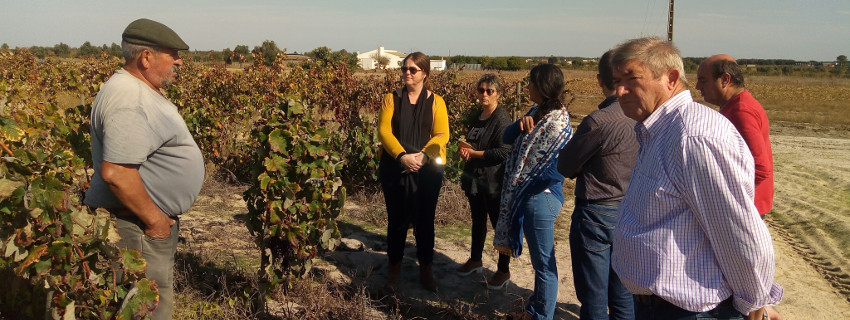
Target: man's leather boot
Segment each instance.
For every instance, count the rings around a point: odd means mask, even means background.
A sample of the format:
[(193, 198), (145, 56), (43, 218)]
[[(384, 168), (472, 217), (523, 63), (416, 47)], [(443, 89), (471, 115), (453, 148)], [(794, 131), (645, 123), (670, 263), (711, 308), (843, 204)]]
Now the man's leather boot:
[(438, 288), (437, 283), (433, 275), (432, 264), (428, 263), (429, 264), (420, 264), (420, 281), (424, 288), (430, 291), (437, 292)]
[(388, 266), (387, 276), (385, 285), (385, 289), (391, 293), (393, 293), (397, 290), (400, 279), (400, 275), (402, 267), (402, 261), (398, 261), (400, 262), (394, 263), (390, 262)]

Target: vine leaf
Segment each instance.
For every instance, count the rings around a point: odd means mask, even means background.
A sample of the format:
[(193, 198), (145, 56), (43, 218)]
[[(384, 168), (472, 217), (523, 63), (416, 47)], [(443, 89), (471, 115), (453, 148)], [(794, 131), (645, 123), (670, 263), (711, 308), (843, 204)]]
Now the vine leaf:
[(11, 196), (17, 188), (24, 186), (24, 183), (10, 180), (8, 179), (0, 179), (0, 200), (3, 200)]
[(0, 118), (0, 135), (6, 139), (15, 142), (19, 142), (24, 135), (24, 131), (20, 128), (16, 122), (11, 119), (7, 118)]
[(39, 260), (45, 253), (47, 249), (47, 244), (41, 244), (35, 249), (30, 251), (29, 255), (24, 259), (16, 269), (16, 273), (20, 274), (25, 273), (22, 271), (26, 269), (31, 265)]
[(157, 286), (154, 281), (147, 279), (142, 279), (136, 283), (134, 288), (128, 295), (123, 303), (124, 307), (116, 317), (116, 319), (123, 320), (140, 319), (147, 315), (151, 314), (158, 304), (159, 296)]
[(275, 130), (270, 133), (268, 142), (273, 152), (281, 152), (286, 149), (287, 145), (286, 138), (281, 130)]
[(121, 251), (124, 267), (128, 270), (126, 271), (144, 272), (146, 267), (146, 262), (141, 256), (140, 252), (134, 249), (122, 249)]
[(19, 261), (24, 258), (22, 257), (19, 259), (17, 258), (21, 256), (25, 256), (25, 250), (17, 246), (14, 241), (18, 234), (13, 234), (8, 240), (5, 248), (4, 257), (9, 257), (15, 254), (16, 256), (13, 261)]

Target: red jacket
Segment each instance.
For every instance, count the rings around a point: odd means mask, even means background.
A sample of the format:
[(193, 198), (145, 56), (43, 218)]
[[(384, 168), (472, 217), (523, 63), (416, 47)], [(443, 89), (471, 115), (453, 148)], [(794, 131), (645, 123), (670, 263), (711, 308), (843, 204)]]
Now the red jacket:
[(746, 142), (754, 158), (755, 170), (755, 204), (759, 213), (763, 215), (772, 209), (774, 192), (773, 161), (771, 144), (769, 138), (769, 122), (764, 109), (758, 101), (746, 90), (733, 97), (725, 106), (720, 109), (720, 113), (731, 121)]

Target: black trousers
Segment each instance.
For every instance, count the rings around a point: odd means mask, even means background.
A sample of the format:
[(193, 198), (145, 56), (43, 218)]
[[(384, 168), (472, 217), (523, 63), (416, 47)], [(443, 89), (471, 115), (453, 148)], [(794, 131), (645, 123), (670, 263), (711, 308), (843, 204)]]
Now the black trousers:
[(397, 263), (401, 261), (404, 255), (404, 249), (409, 227), (413, 226), (417, 250), (417, 257), (420, 264), (432, 264), (434, 253), (434, 241), (435, 233), (434, 229), (435, 213), (438, 199), (443, 180), (443, 167), (431, 164), (424, 165), (417, 173), (407, 174), (401, 173), (398, 166), (388, 165), (382, 162), (379, 172), (386, 205), (388, 222), (387, 229), (387, 254), (390, 263)]
[[(490, 195), (479, 193), (475, 195), (466, 194), (469, 201), (472, 221), (471, 240), (471, 260), (479, 261), (482, 260), (482, 254), (487, 233), (487, 223), (488, 217), (493, 229), (495, 229), (499, 217), (500, 195)], [(510, 256), (499, 253), (498, 271), (505, 272), (509, 272)]]

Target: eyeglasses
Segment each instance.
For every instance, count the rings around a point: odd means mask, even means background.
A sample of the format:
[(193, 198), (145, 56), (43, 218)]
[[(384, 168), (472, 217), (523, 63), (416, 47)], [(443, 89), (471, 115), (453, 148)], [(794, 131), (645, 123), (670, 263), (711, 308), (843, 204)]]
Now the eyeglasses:
[(404, 66), (400, 68), (403, 74), (409, 71), (411, 75), (415, 75), (418, 71), (420, 71), (422, 70), (417, 68)]
[(491, 96), (497, 91), (492, 88), (485, 89), (483, 88), (477, 88), (478, 93), (481, 94), (487, 93), (487, 95), (491, 95)]

